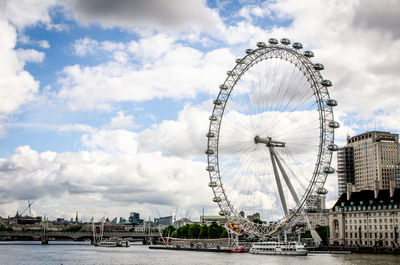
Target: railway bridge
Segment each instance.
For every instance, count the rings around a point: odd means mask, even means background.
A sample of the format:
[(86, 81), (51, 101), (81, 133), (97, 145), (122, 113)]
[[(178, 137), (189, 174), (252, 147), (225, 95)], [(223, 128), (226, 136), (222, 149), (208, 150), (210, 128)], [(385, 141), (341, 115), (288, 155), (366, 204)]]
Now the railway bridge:
[[(68, 232), (64, 231), (49, 231), (47, 230), (44, 235), (43, 230), (29, 231), (0, 231), (0, 238), (4, 240), (43, 240), (44, 236), (51, 240), (93, 240), (93, 232), (89, 231)], [(134, 240), (141, 241), (145, 243), (151, 241), (149, 240), (155, 241), (160, 238), (160, 234), (155, 232), (151, 233), (141, 232), (103, 232), (103, 238), (111, 238), (115, 237), (120, 238), (130, 238)]]

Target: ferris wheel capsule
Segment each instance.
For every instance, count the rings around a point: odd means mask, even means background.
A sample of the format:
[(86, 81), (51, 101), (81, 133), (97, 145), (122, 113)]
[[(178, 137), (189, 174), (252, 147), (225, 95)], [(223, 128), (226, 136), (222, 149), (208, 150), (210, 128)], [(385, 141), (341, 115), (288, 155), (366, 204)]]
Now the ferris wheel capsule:
[(338, 122), (334, 121), (330, 121), (329, 123), (329, 127), (332, 128), (334, 128), (335, 129), (340, 127), (340, 124)]
[(243, 58), (238, 58), (234, 60), (236, 61), (235, 62), (238, 64), (243, 64), (244, 63)]
[(324, 65), (319, 63), (316, 63), (316, 65), (315, 63), (313, 67), (314, 69), (319, 71), (324, 70)]
[(215, 152), (211, 149), (208, 149), (204, 152), (208, 155), (213, 155), (214, 153)]
[(211, 115), (209, 118), (210, 121), (217, 121), (218, 119), (219, 118), (215, 115)]
[(217, 182), (213, 181), (209, 182), (208, 186), (213, 188), (218, 187), (218, 186)]
[(228, 88), (229, 87), (225, 84), (222, 84), (218, 87), (222, 90), (227, 90)]
[(208, 171), (215, 171), (215, 167), (213, 166), (207, 166), (206, 169)]
[(280, 41), (281, 43), (285, 45), (288, 45), (292, 42), (290, 40), (286, 38), (282, 38)]
[(323, 172), (327, 174), (331, 174), (335, 173), (335, 169), (331, 167), (325, 167), (323, 171), (325, 171)]
[(303, 53), (305, 57), (310, 58), (314, 57), (314, 53), (311, 51), (306, 51)]
[(278, 44), (278, 40), (274, 38), (271, 38), (268, 40), (269, 44), (274, 45)]
[(214, 202), (218, 202), (217, 203), (222, 201), (223, 200), (219, 197), (214, 197), (212, 201)]
[(218, 99), (217, 99), (212, 102), (216, 105), (221, 105), (222, 103), (222, 101)]
[(332, 82), (329, 80), (324, 80), (320, 83), (324, 86), (327, 87), (331, 87), (332, 86)]
[(298, 49), (302, 49), (303, 47), (303, 45), (302, 44), (298, 42), (294, 42), (292, 46), (294, 47), (292, 48)]
[(226, 216), (230, 215), (229, 211), (219, 211), (219, 215), (222, 216)]
[(337, 101), (333, 99), (330, 99), (326, 101), (326, 104), (329, 106), (333, 107), (338, 105)]
[(328, 150), (333, 151), (338, 151), (339, 149), (339, 147), (335, 144), (329, 144), (328, 146)]
[(326, 195), (328, 192), (329, 191), (325, 188), (318, 188), (316, 192), (318, 193), (316, 194), (322, 195)]
[(215, 134), (211, 132), (208, 132), (206, 135), (206, 137), (210, 138), (214, 138), (215, 136)]
[(257, 42), (257, 46), (258, 48), (262, 48), (266, 47), (266, 44), (263, 42)]

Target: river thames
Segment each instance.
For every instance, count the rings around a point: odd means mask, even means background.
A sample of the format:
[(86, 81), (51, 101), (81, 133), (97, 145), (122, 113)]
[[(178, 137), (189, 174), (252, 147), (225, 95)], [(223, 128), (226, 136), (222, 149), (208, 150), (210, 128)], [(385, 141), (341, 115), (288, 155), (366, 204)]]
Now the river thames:
[(15, 265), (34, 265), (61, 264), (65, 265), (70, 264), (86, 264), (90, 265), (99, 264), (167, 264), (202, 264), (206, 265), (225, 264), (230, 265), (235, 264), (239, 265), (246, 264), (276, 264), (280, 265), (287, 264), (305, 265), (324, 264), (352, 264), (367, 265), (390, 264), (400, 264), (400, 256), (389, 255), (359, 254), (310, 254), (304, 257), (294, 257), (255, 255), (244, 253), (218, 253), (162, 250), (151, 250), (146, 246), (139, 244), (133, 244), (128, 248), (113, 248), (95, 247), (86, 242), (79, 244), (75, 242), (61, 242), (63, 241), (52, 242), (48, 245), (42, 245), (38, 242), (20, 242), (0, 242), (0, 264)]

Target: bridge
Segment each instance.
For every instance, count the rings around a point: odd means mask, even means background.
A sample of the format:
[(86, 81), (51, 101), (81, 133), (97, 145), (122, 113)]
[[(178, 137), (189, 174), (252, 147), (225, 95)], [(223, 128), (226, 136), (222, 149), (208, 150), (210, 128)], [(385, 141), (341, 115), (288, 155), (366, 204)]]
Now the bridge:
[[(89, 231), (68, 232), (64, 231), (46, 231), (45, 236), (50, 239), (60, 240), (64, 239), (82, 240), (93, 239), (93, 232)], [(139, 232), (103, 232), (103, 238), (111, 238), (115, 237), (120, 238), (130, 238), (138, 240), (143, 240), (143, 242), (150, 240), (156, 240), (160, 238), (160, 234), (155, 232), (151, 233)], [(43, 231), (39, 230), (34, 231), (0, 231), (0, 238), (4, 239), (17, 240), (41, 240), (44, 235)]]

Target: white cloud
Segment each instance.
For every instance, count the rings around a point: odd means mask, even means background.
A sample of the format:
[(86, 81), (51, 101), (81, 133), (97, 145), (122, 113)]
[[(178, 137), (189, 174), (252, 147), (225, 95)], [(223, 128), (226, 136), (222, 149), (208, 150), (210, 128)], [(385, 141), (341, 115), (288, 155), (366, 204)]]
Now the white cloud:
[[(97, 129), (85, 124), (62, 124), (64, 125), (56, 126), (55, 125), (55, 129), (59, 130), (60, 132), (64, 132), (73, 131), (82, 132), (93, 133), (97, 131)], [(39, 125), (42, 126), (44, 125)]]
[(14, 1), (10, 0), (3, 0), (0, 4), (2, 11), (0, 14), (0, 19), (7, 20), (9, 21), (18, 28), (21, 29), (28, 26), (36, 24), (36, 23), (51, 24), (51, 18), (48, 11), (51, 5), (52, 5), (56, 2), (53, 0), (34, 1), (28, 0)]
[[(400, 84), (400, 79), (393, 69), (397, 68), (400, 64), (397, 59), (400, 45), (400, 40), (396, 34), (387, 34), (388, 31), (394, 33), (393, 26), (386, 27), (386, 31), (380, 30), (381, 25), (393, 25), (394, 21), (400, 22), (399, 17), (393, 15), (400, 5), (399, 1), (390, 1), (388, 5), (382, 5), (376, 10), (374, 1), (348, 1), (341, 3), (334, 1), (279, 1), (269, 6), (274, 13), (280, 18), (292, 19), (292, 23), (287, 27), (273, 28), (270, 34), (274, 36), (289, 36), (294, 41), (302, 41), (306, 49), (313, 49), (316, 55), (314, 61), (322, 62), (325, 66), (324, 77), (333, 81), (334, 85), (331, 90), (332, 95), (339, 100), (339, 106), (342, 110), (357, 112), (370, 117), (374, 111), (392, 107), (398, 105), (399, 95), (396, 91)], [(378, 21), (373, 14), (383, 18)]]
[(205, 147), (207, 143), (207, 139), (205, 136), (208, 129), (209, 122), (208, 117), (210, 115), (212, 106), (211, 102), (207, 101), (202, 106), (194, 106), (186, 105), (183, 110), (179, 112), (177, 120), (165, 120), (158, 124), (152, 126), (152, 128), (143, 130), (138, 136), (140, 146), (138, 147), (142, 150), (150, 151), (151, 150), (158, 150), (168, 156), (175, 156), (185, 158), (203, 157)]
[(43, 61), (45, 57), (45, 55), (43, 52), (39, 52), (35, 50), (31, 49), (18, 49), (17, 52), (18, 56), (21, 61), (28, 62), (34, 62), (38, 63)]
[(130, 129), (138, 127), (138, 125), (136, 125), (134, 121), (134, 117), (131, 115), (125, 115), (124, 112), (120, 111), (119, 111), (116, 116), (112, 118), (108, 126), (109, 127), (113, 129)]
[(86, 55), (96, 53), (94, 52), (98, 49), (98, 45), (99, 43), (97, 41), (86, 37), (86, 38), (76, 40), (73, 46), (75, 55), (84, 56)]
[(28, 36), (23, 34), (23, 33), (19, 33), (21, 34), (18, 34), (18, 43), (32, 45), (37, 45), (40, 47), (44, 49), (46, 49), (50, 48), (50, 45), (48, 41), (46, 40), (33, 40)]
[(271, 16), (271, 11), (268, 7), (269, 2), (265, 2), (260, 5), (248, 5), (244, 6), (239, 10), (238, 15), (244, 18), (249, 21), (252, 21), (254, 16), (256, 18), (263, 17), (267, 17)]
[[(190, 206), (211, 205), (209, 198), (210, 191), (208, 187), (203, 163), (190, 161), (176, 157), (167, 157), (158, 152), (137, 152), (136, 134), (122, 130), (102, 130), (94, 133), (85, 135), (82, 139), (83, 145), (89, 147), (88, 151), (58, 153), (52, 152), (38, 152), (27, 146), (18, 147), (10, 158), (0, 160), (0, 186), (9, 188), (0, 190), (0, 204), (9, 203), (19, 200), (46, 200), (51, 197), (53, 201), (76, 200), (80, 198), (79, 206), (84, 201), (98, 205), (101, 202), (118, 206), (137, 204), (145, 204), (140, 207), (150, 214), (157, 207), (173, 207), (178, 203), (183, 206)], [(53, 209), (54, 213), (48, 213), (52, 219), (62, 213), (63, 209)], [(96, 215), (101, 214), (98, 207)], [(113, 209), (110, 214), (116, 214)]]
[[(128, 101), (137, 102), (159, 98), (172, 98), (177, 99), (194, 97), (200, 93), (215, 93), (218, 84), (224, 80), (226, 70), (232, 67), (234, 58), (228, 49), (218, 49), (205, 53), (198, 50), (175, 43), (168, 51), (160, 46), (159, 57), (155, 57), (153, 48), (146, 47), (146, 41), (142, 40), (139, 44), (130, 43), (129, 46), (133, 56), (144, 64), (140, 69), (135, 61), (127, 60), (118, 60), (112, 59), (105, 63), (94, 66), (84, 66), (76, 65), (64, 67), (62, 78), (58, 80), (61, 87), (58, 97), (67, 102), (71, 109), (99, 109), (110, 110), (112, 102)], [(169, 39), (162, 36), (158, 37), (167, 43), (172, 43)], [(128, 55), (119, 54), (123, 57)]]
[(0, 98), (5, 99), (0, 106), (0, 113), (6, 114), (17, 110), (19, 106), (32, 100), (37, 92), (39, 84), (28, 72), (23, 69), (26, 60), (40, 61), (43, 60), (43, 54), (33, 50), (28, 50), (16, 52), (14, 49), (16, 44), (16, 33), (15, 28), (10, 25), (6, 22), (0, 20), (0, 58), (3, 58), (0, 62)]
[(39, 41), (38, 42), (38, 43), (41, 48), (46, 49), (50, 48), (50, 45), (48, 41), (46, 40), (41, 40)]

